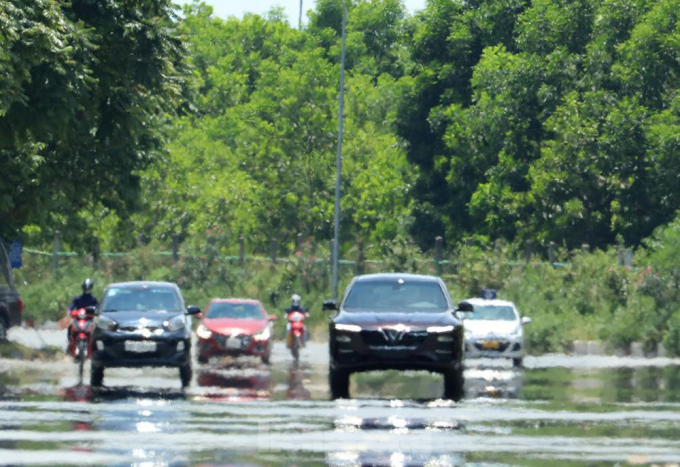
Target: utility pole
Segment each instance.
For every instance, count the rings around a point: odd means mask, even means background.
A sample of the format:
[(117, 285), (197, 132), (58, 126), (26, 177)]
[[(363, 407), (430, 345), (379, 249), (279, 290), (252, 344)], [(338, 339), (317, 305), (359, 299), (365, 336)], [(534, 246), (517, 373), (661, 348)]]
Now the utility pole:
[(344, 79), (345, 57), (346, 33), (346, 5), (344, 0), (343, 1), (342, 32), (342, 41), (340, 71), (339, 119), (339, 126), (337, 152), (336, 169), (335, 204), (334, 236), (333, 251), (332, 278), (332, 287), (333, 299), (337, 301), (338, 295), (338, 264), (339, 256), (338, 252), (339, 248), (340, 199), (341, 195), (340, 189), (342, 162), (342, 150), (344, 109)]
[(302, 26), (303, 7), (303, 0), (300, 0), (299, 16), (298, 29), (301, 30)]

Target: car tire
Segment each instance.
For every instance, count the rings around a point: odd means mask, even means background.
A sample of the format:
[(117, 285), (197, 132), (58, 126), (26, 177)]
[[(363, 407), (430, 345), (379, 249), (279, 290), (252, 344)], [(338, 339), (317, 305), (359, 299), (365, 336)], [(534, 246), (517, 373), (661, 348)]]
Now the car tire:
[(91, 387), (96, 388), (102, 386), (104, 377), (104, 367), (100, 366), (96, 366), (92, 365), (90, 373), (90, 383)]
[(456, 368), (452, 368), (444, 372), (444, 398), (458, 401), (464, 397), (464, 371), (462, 366)]
[(191, 382), (192, 376), (192, 370), (191, 365), (180, 366), (179, 371), (180, 375), (180, 379), (182, 387), (183, 388), (189, 387)]
[(262, 359), (263, 364), (268, 365), (270, 364), (270, 356), (269, 354), (261, 356), (261, 361)]
[(521, 358), (513, 358), (512, 361), (513, 367), (518, 368), (523, 366), (523, 359)]
[(349, 398), (350, 371), (335, 369), (329, 369), (329, 386), (332, 400), (344, 398)]
[(8, 326), (7, 321), (4, 317), (0, 316), (0, 342), (5, 342), (7, 339)]

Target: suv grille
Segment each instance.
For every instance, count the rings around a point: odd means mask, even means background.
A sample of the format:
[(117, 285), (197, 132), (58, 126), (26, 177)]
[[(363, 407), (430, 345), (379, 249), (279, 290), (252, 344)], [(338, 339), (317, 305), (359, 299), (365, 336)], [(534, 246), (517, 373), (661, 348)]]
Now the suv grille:
[(370, 347), (402, 347), (417, 348), (425, 341), (428, 335), (426, 331), (399, 332), (389, 329), (383, 330), (365, 330), (361, 331), (361, 336), (365, 344)]

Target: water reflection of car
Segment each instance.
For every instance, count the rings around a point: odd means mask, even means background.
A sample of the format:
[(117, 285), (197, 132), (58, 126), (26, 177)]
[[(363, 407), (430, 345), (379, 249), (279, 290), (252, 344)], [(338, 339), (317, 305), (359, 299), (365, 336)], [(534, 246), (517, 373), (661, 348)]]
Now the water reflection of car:
[(192, 376), (190, 352), (191, 352), (191, 323), (188, 315), (199, 314), (201, 310), (195, 306), (185, 307), (181, 292), (176, 284), (163, 282), (129, 282), (109, 285), (104, 292), (102, 302), (95, 322), (96, 326), (92, 336), (93, 346), (91, 373), (91, 385), (95, 387), (102, 385), (105, 368), (118, 367), (179, 367), (180, 379), (183, 387), (189, 386)]
[(512, 359), (513, 366), (521, 366), (525, 352), (523, 325), (531, 322), (530, 318), (526, 317), (522, 318), (513, 302), (495, 299), (474, 298), (466, 301), (473, 306), (474, 312), (466, 314), (464, 318), (466, 347), (466, 358), (499, 358)]
[(276, 316), (269, 316), (262, 303), (257, 300), (243, 299), (213, 299), (206, 308), (204, 315), (196, 332), (198, 339), (198, 362), (207, 363), (211, 357), (230, 356), (252, 356), (261, 358), (265, 365), (269, 363), (271, 353), (273, 329), (272, 321), (276, 320)]
[(196, 379), (197, 384), (205, 390), (200, 396), (212, 400), (240, 401), (263, 400), (267, 400), (271, 398), (271, 392), (272, 380), (270, 371), (262, 371), (250, 369), (246, 370), (237, 369), (222, 369), (212, 368), (208, 370), (200, 370)]
[[(332, 301), (324, 302), (324, 309), (339, 310), (329, 323), (330, 339), (330, 357), (329, 384), (333, 398), (348, 397), (349, 375), (354, 372), (391, 369), (400, 370), (425, 370), (444, 374), (445, 397), (459, 400), (463, 392), (463, 368), (464, 346), (463, 323), (454, 313), (456, 309), (443, 281), (437, 277), (405, 274), (376, 274), (355, 277), (346, 290), (343, 301), (339, 307)], [(469, 306), (461, 302), (459, 311), (469, 311)]]

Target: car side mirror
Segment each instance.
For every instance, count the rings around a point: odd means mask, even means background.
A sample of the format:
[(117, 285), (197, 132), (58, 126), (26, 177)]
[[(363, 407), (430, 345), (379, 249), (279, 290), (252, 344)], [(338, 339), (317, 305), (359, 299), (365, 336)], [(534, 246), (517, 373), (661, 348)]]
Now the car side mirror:
[(278, 320), (278, 316), (274, 315), (269, 315), (269, 321), (273, 322)]
[(456, 312), (464, 312), (462, 313), (474, 312), (474, 309), (472, 304), (466, 301), (464, 301), (459, 303), (456, 309)]
[(202, 312), (201, 311), (200, 307), (199, 307), (195, 305), (190, 305), (187, 307), (186, 314), (189, 315), (197, 315)]
[(523, 317), (521, 318), (521, 322), (524, 326), (524, 324), (528, 324), (532, 322), (532, 319), (529, 317)]
[(338, 310), (337, 302), (334, 300), (327, 300), (323, 302), (322, 309), (324, 311), (331, 311)]

